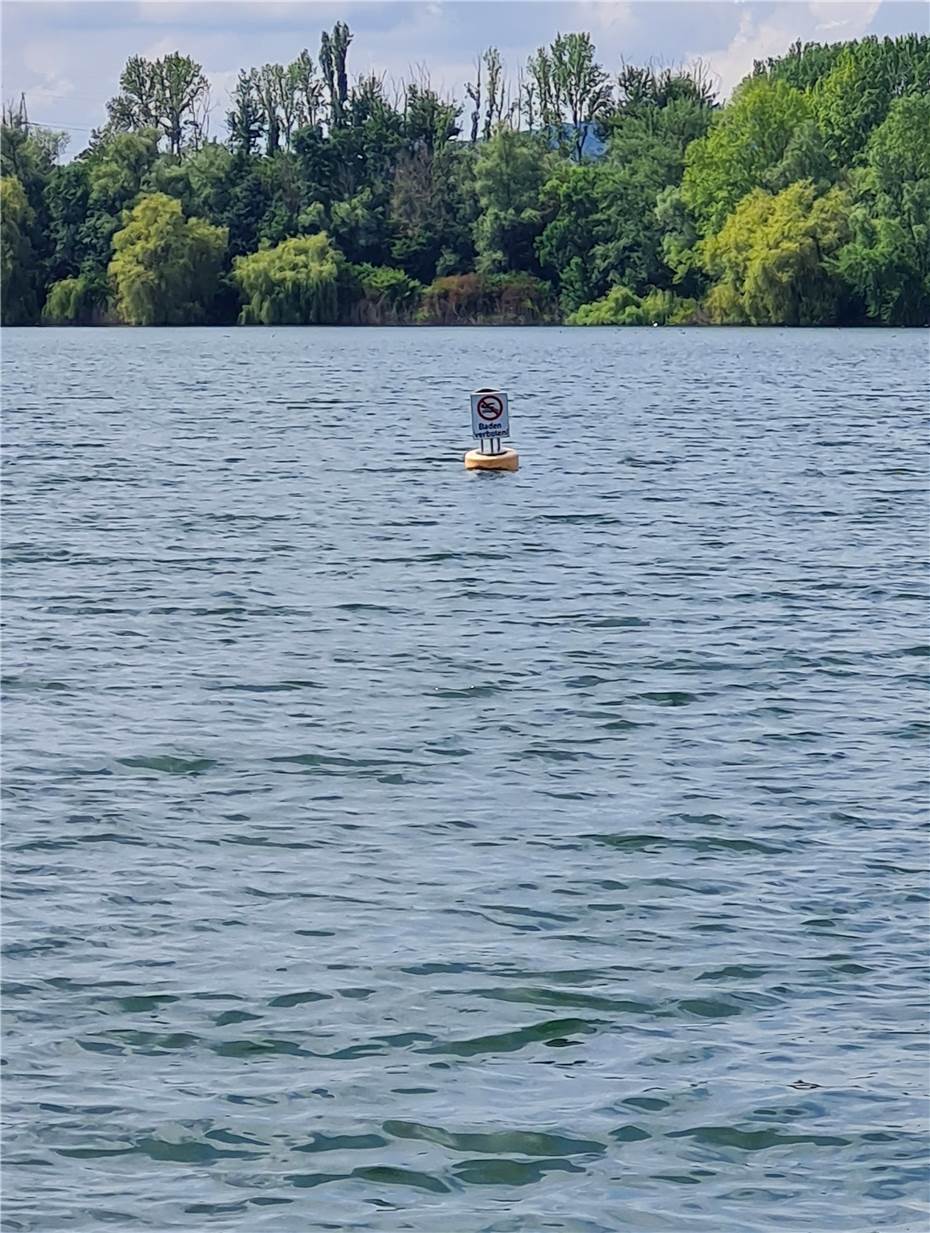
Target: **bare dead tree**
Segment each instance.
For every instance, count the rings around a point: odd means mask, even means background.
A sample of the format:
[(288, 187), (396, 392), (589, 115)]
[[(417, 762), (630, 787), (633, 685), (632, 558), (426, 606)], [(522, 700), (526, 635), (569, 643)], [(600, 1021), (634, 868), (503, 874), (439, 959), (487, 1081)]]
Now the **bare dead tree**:
[(473, 108), (470, 115), (471, 125), (470, 140), (473, 145), (477, 142), (481, 112), (482, 82), (482, 59), (479, 55), (476, 59), (476, 75), (474, 83), (466, 83), (465, 90), (468, 97), (472, 100)]
[(483, 59), (486, 70), (486, 81), (487, 85), (483, 137), (485, 141), (489, 140), (496, 124), (500, 122), (503, 111), (503, 67), (498, 48), (490, 47), (483, 53)]

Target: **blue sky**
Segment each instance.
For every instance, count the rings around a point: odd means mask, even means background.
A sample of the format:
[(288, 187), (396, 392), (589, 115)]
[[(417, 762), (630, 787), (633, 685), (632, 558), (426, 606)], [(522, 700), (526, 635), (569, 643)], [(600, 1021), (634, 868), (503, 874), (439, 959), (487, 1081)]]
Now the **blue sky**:
[(782, 53), (795, 38), (825, 42), (874, 35), (929, 31), (926, 0), (603, 0), (362, 0), (293, 3), (197, 0), (182, 4), (167, 0), (5, 0), (0, 11), (4, 100), (26, 93), (31, 120), (69, 129), (72, 154), (84, 146), (91, 128), (103, 121), (106, 100), (117, 91), (121, 67), (131, 53), (154, 57), (176, 49), (195, 56), (212, 80), (212, 135), (223, 137), (227, 92), (239, 68), (275, 61), (288, 62), (305, 46), (316, 59), (320, 30), (346, 20), (355, 34), (348, 63), (353, 72), (375, 71), (396, 78), (414, 75), (419, 65), (428, 65), (432, 84), (461, 98), (463, 83), (472, 76), (475, 55), (490, 44), (499, 47), (511, 75), (538, 45), (549, 42), (558, 31), (589, 30), (595, 40), (601, 62), (613, 72), (621, 61), (678, 63), (700, 58), (717, 77), (724, 94), (750, 69), (754, 58)]

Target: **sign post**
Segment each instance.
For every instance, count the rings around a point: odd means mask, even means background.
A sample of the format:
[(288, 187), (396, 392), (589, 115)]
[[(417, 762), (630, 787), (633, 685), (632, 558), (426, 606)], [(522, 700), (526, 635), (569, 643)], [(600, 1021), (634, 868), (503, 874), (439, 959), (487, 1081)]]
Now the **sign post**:
[(509, 400), (506, 392), (484, 388), (472, 393), (470, 397), (471, 406), (472, 434), (479, 442), (479, 448), (469, 450), (465, 456), (465, 469), (509, 470), (516, 471), (520, 462), (516, 450), (502, 446), (502, 438), (510, 436)]

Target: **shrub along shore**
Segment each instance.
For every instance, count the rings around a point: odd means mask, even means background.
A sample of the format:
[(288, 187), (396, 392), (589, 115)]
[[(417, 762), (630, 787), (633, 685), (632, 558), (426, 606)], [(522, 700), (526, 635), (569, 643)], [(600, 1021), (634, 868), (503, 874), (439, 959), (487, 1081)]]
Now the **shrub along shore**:
[(562, 34), (510, 74), (494, 47), (482, 53), (461, 102), (433, 91), (427, 79), (397, 83), (349, 73), (350, 30), (339, 23), (322, 37), (318, 56), (240, 71), (222, 141), (208, 136), (209, 84), (198, 63), (180, 53), (128, 60), (104, 123), (77, 158), (62, 164), (65, 136), (29, 122), (24, 102), (4, 111), (0, 149), (2, 324), (578, 324), (927, 325), (930, 321), (930, 38), (918, 35), (835, 44), (795, 44), (782, 56), (760, 62), (722, 105), (705, 69), (622, 65), (612, 73), (599, 63), (589, 34)]

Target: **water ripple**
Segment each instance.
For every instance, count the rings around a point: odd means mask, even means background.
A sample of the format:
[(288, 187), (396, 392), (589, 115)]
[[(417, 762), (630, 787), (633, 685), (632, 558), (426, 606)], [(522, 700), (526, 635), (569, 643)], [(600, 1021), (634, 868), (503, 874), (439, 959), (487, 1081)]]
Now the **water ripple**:
[[(916, 331), (225, 330), (65, 331), (5, 331), (4, 1227), (16, 1233), (145, 1229), (453, 1233), (849, 1233), (926, 1228), (926, 637), (926, 340)], [(510, 386), (522, 471), (495, 478), (464, 473), (468, 389), (496, 381)], [(552, 411), (568, 401), (585, 409), (586, 432), (563, 442)], [(398, 449), (394, 408), (418, 428)]]

